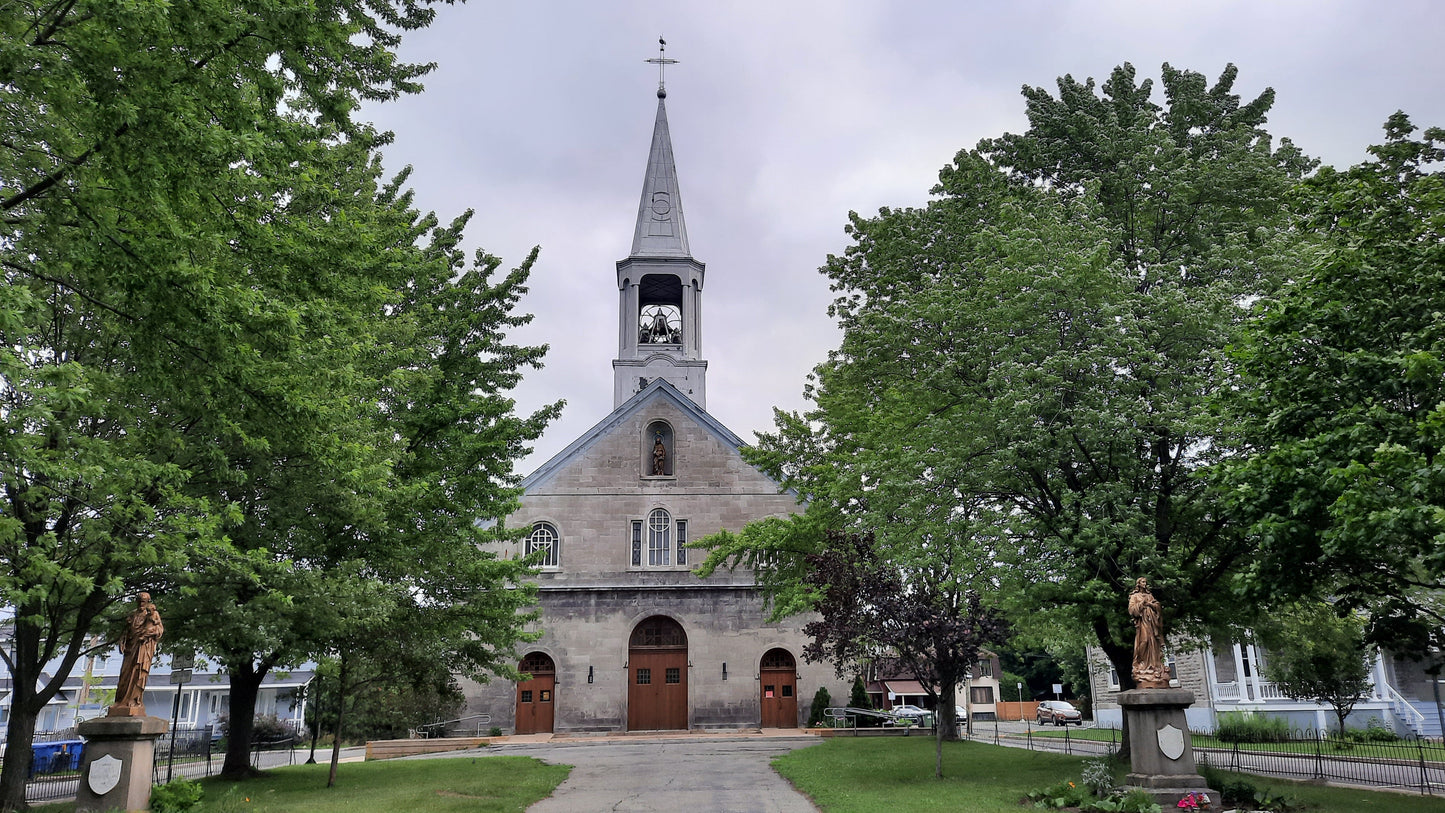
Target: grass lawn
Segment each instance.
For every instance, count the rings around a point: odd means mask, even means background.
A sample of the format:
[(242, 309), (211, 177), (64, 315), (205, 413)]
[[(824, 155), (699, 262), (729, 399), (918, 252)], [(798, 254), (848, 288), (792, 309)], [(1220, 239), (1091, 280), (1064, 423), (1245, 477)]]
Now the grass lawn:
[[(531, 758), (498, 756), (483, 758), (445, 758), (340, 764), (335, 788), (325, 788), (329, 764), (306, 765), (271, 769), (265, 777), (239, 782), (227, 782), (216, 779), (203, 780), (203, 810), (207, 813), (387, 813), (398, 811), (425, 811), (429, 813), (454, 813), (482, 811), (520, 811), (551, 794), (570, 772), (570, 767), (547, 765)], [(49, 813), (73, 812), (74, 804), (43, 807)]]
[[(1017, 813), (1028, 809), (1018, 804), (1026, 792), (1067, 780), (1078, 781), (1084, 758), (968, 742), (944, 743), (944, 779), (934, 779), (934, 742), (925, 738), (837, 738), (775, 758), (772, 765), (827, 813), (874, 813), (881, 810), (908, 811), (952, 811), (958, 813)], [(1336, 813), (1377, 810), (1392, 813), (1421, 813), (1445, 810), (1445, 799), (1385, 792), (1357, 791), (1247, 776), (1261, 790), (1268, 789), (1310, 804), (1309, 811)]]

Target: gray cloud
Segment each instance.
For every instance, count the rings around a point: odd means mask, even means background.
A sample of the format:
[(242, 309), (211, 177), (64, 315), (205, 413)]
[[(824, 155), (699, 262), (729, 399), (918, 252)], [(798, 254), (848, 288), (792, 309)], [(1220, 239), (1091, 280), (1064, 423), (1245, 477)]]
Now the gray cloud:
[(692, 250), (708, 266), (703, 325), (711, 412), (744, 438), (771, 426), (771, 408), (801, 409), (804, 376), (839, 339), (825, 311), (831, 296), (817, 267), (847, 245), (842, 229), (848, 211), (923, 204), (941, 166), (978, 139), (1025, 127), (1021, 85), (1052, 86), (1060, 74), (1101, 77), (1126, 60), (1151, 77), (1164, 62), (1216, 76), (1229, 61), (1241, 68), (1237, 91), (1251, 97), (1269, 86), (1278, 91), (1270, 129), (1335, 166), (1359, 162), (1388, 114), (1403, 108), (1420, 125), (1445, 125), (1445, 50), (1438, 45), (1445, 5), (1433, 2), (1014, 2), (871, 2), (593, 3), (572, 1), (442, 7), (434, 27), (407, 37), (403, 58), (439, 64), (420, 96), (366, 108), (364, 115), (397, 135), (387, 166), (413, 165), (417, 204), (446, 218), (475, 208), (468, 241), (515, 263), (535, 244), (543, 248), (524, 307), (537, 318), (518, 338), (552, 345), (546, 369), (529, 376), (517, 396), (524, 409), (564, 397), (570, 405), (522, 468), (532, 469), (610, 412), (617, 315), (614, 263), (628, 252), (655, 107), (655, 42), (660, 33), (669, 41), (668, 110)]

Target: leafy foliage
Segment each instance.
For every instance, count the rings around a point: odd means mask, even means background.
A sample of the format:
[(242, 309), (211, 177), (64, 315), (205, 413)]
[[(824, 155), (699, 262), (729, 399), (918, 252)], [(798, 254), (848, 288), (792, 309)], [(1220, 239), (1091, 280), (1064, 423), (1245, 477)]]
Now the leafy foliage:
[[(805, 624), (803, 632), (811, 638), (803, 653), (810, 661), (831, 661), (841, 678), (849, 667), (871, 660), (895, 657), (923, 686), (939, 710), (954, 708), (956, 686), (978, 660), (981, 647), (1006, 637), (1006, 625), (995, 611), (984, 607), (978, 594), (959, 592), (951, 581), (932, 570), (909, 571), (884, 555), (872, 534), (851, 534), (831, 532), (826, 549), (809, 557), (808, 587), (819, 596), (816, 609), (820, 617)], [(957, 737), (953, 714), (939, 714), (940, 740)]]
[(1285, 718), (1267, 715), (1257, 715), (1250, 712), (1228, 711), (1219, 713), (1215, 735), (1221, 741), (1239, 743), (1260, 743), (1287, 742), (1291, 739), (1289, 725)]
[(1336, 713), (1339, 732), (1345, 731), (1345, 720), (1357, 702), (1367, 696), (1375, 687), (1370, 675), (1374, 651), (1365, 644), (1365, 623), (1352, 614), (1340, 616), (1332, 606), (1308, 602), (1279, 611), (1257, 631), (1268, 652), (1264, 672), (1288, 696), (1330, 705)]
[(826, 687), (819, 687), (813, 698), (807, 722), (808, 728), (826, 722), (825, 710), (831, 706), (832, 702), (830, 695)]
[(1241, 620), (1242, 606), (1225, 588), (1252, 550), (1198, 473), (1233, 447), (1232, 424), (1207, 408), (1213, 394), (1232, 385), (1228, 349), (1248, 314), (1240, 303), (1272, 291), (1300, 251), (1286, 192), (1314, 165), (1287, 142), (1275, 146), (1264, 126), (1272, 91), (1241, 103), (1231, 65), (1212, 86), (1199, 74), (1163, 66), (1164, 107), (1151, 102), (1152, 86), (1125, 64), (1099, 88), (1064, 76), (1056, 94), (1025, 87), (1030, 130), (982, 142), (941, 171), (935, 200), (922, 209), (884, 209), (872, 218), (849, 215), (850, 247), (823, 267), (838, 295), (830, 309), (844, 330), (843, 344), (815, 372), (809, 413), (776, 415), (776, 432), (762, 435), (748, 458), (796, 490), (808, 507), (804, 516), (749, 525), (742, 533), (711, 538), (708, 566), (735, 562), (755, 568), (781, 614), (804, 610), (820, 602), (807, 557), (830, 546), (827, 530), (873, 532), (882, 558), (907, 573), (1007, 597), (1025, 625), (1068, 630), (1059, 637), (1096, 639), (1128, 685), (1133, 635), (1125, 609), (1132, 579), (1147, 575), (1165, 607), (1166, 628), (1195, 629)]
[(1249, 573), (1254, 598), (1306, 596), (1337, 599), (1341, 607), (1368, 611), (1370, 640), (1404, 653), (1441, 646), (1445, 617), (1440, 598), (1445, 578), (1445, 314), (1445, 171), (1436, 168), (1445, 156), (1445, 130), (1430, 128), (1419, 139), (1407, 116), (1397, 112), (1385, 125), (1386, 142), (1370, 149), (1373, 159), (1342, 172), (1324, 169), (1304, 188), (1310, 226), (1327, 240), (1317, 255), (1278, 295), (1258, 302), (1259, 323), (1240, 348), (1240, 367), (1247, 376), (1231, 405), (1252, 443), (1252, 455), (1224, 469), (1221, 479), (1234, 511), (1251, 521), (1261, 554)]
[[(413, 209), (402, 177), (384, 183), (376, 149), (389, 139), (350, 117), (358, 103), (417, 91), (428, 66), (402, 63), (394, 54), (401, 35), (433, 20), (428, 3), (380, 0), (283, 6), (266, 0), (211, 0), (174, 4), (19, 0), (0, 19), (0, 223), (0, 410), (4, 504), (0, 509), (0, 592), (17, 611), (15, 648), (5, 654), (17, 686), (7, 737), (13, 748), (31, 739), (35, 718), (128, 590), (153, 587), (171, 635), (166, 643), (210, 644), (232, 677), (237, 729), (249, 726), (255, 691), (267, 671), (329, 646), (361, 619), (407, 596), (458, 638), (469, 669), (479, 668), (521, 632), (528, 592), (509, 589), (525, 569), (475, 555), (475, 518), (501, 515), (512, 498), (509, 466), (556, 410), (518, 419), (506, 392), (543, 351), (505, 343), (531, 260), (497, 280), (495, 259), (480, 254), (469, 266), (456, 250), (465, 216), (445, 228)], [(23, 763), (12, 759), (0, 775), (0, 808), (24, 806)], [(245, 770), (244, 731), (239, 733), (226, 770)], [(42, 682), (40, 668), (53, 657), (61, 667)], [(376, 582), (392, 586), (381, 600), (367, 594)]]
[(198, 782), (185, 779), (178, 779), (162, 785), (156, 785), (151, 789), (149, 809), (154, 813), (183, 813), (200, 808), (204, 794), (202, 787)]

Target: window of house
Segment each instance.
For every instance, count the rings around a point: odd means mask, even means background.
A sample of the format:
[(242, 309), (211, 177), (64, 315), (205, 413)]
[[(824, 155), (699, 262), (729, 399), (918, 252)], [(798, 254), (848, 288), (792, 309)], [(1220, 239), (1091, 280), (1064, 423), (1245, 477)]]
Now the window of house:
[(680, 684), (680, 667), (667, 667), (665, 671), (665, 684)]
[(532, 532), (527, 538), (525, 546), (525, 552), (528, 556), (541, 551), (540, 566), (544, 568), (558, 568), (559, 561), (560, 536), (555, 526), (547, 522), (539, 522), (534, 525)]
[(994, 696), (993, 686), (976, 686), (970, 688), (970, 701), (974, 704), (991, 704), (995, 703)]
[(650, 668), (638, 668), (636, 671), (636, 683), (639, 685), (649, 685), (651, 682), (651, 672)]
[(1111, 666), (1108, 673), (1108, 685), (1110, 690), (1117, 690), (1120, 688), (1119, 675), (1117, 669)]
[(643, 523), (639, 520), (634, 520), (631, 524), (632, 528), (631, 547), (631, 559), (633, 567), (641, 567), (642, 563), (642, 529)]
[(982, 677), (992, 677), (993, 673), (992, 667), (992, 663), (990, 659), (986, 659), (978, 661), (978, 675)]
[(675, 521), (676, 537), (676, 561), (678, 565), (687, 565), (687, 560), (685, 546), (687, 542), (687, 520), (680, 519)]

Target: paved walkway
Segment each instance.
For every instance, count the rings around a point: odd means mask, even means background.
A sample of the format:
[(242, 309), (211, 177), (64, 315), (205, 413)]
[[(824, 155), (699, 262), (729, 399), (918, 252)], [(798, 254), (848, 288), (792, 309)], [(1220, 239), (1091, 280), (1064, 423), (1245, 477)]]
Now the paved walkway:
[(652, 811), (727, 811), (739, 813), (816, 813), (813, 804), (771, 769), (771, 758), (795, 749), (818, 743), (819, 738), (796, 729), (769, 729), (718, 733), (682, 732), (674, 734), (579, 736), (526, 735), (512, 737), (483, 749), (428, 755), (438, 757), (505, 755), (527, 755), (549, 763), (575, 766), (570, 775), (550, 797), (529, 808), (529, 813), (573, 813), (577, 811), (614, 811), (618, 813), (648, 813)]

